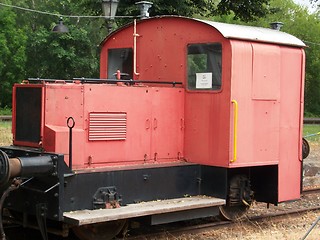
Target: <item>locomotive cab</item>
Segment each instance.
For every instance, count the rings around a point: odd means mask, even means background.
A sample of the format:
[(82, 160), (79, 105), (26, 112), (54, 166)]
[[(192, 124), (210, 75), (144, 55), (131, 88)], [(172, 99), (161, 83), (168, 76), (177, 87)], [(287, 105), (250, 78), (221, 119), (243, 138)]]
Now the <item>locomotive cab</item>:
[[(300, 173), (302, 157), (301, 149), (302, 131), (304, 76), (304, 43), (295, 37), (280, 31), (191, 19), (176, 17), (155, 17), (123, 28), (107, 37), (102, 45), (101, 60), (101, 78), (108, 78), (115, 69), (124, 69), (121, 65), (114, 66), (110, 54), (122, 46), (131, 47), (133, 53), (132, 70), (129, 74), (136, 80), (153, 80), (159, 82), (174, 81), (181, 82), (184, 90), (183, 99), (183, 111), (181, 119), (183, 131), (181, 134), (183, 138), (181, 155), (186, 162), (225, 168), (228, 173), (240, 171), (249, 171), (252, 178), (257, 178), (254, 182), (262, 186), (264, 192), (256, 191), (256, 197), (264, 201), (271, 197), (275, 203), (300, 197)], [(167, 110), (166, 116), (174, 114), (181, 109)], [(170, 138), (170, 132), (163, 129), (162, 134)], [(271, 187), (269, 192), (265, 187), (266, 183), (260, 181), (266, 181)], [(125, 38), (129, 32), (133, 33), (133, 38)]]
[[(301, 150), (302, 130), (304, 72), (304, 45), (302, 41), (286, 33), (268, 29), (219, 23), (182, 17), (164, 16), (136, 21), (113, 32), (101, 44), (100, 79), (84, 78), (68, 80), (33, 79), (14, 86), (13, 97), (13, 126), (14, 146), (0, 148), (1, 181), (6, 185), (12, 177), (23, 176), (23, 186), (12, 192), (6, 201), (5, 207), (14, 212), (36, 217), (42, 232), (46, 231), (41, 222), (57, 223), (74, 229), (80, 238), (87, 239), (86, 231), (97, 239), (104, 239), (103, 227), (108, 222), (121, 227), (126, 219), (141, 217), (148, 218), (151, 224), (158, 224), (186, 219), (216, 215), (219, 207), (222, 214), (229, 219), (237, 219), (245, 213), (254, 199), (272, 204), (300, 198), (302, 154)], [(30, 164), (34, 167), (34, 171), (24, 171)], [(39, 165), (43, 170), (36, 174)]]

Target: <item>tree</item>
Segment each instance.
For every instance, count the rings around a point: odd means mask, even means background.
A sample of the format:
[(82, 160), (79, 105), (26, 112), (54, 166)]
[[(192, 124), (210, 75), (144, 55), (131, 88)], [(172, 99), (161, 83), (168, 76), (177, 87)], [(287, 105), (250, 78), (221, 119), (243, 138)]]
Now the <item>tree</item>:
[[(64, 79), (75, 77), (99, 77), (99, 44), (107, 34), (104, 19), (74, 18), (64, 18), (64, 23), (71, 29), (68, 34), (58, 35), (51, 33), (51, 29), (58, 21), (59, 14), (68, 15), (89, 15), (102, 16), (101, 0), (80, 0), (76, 1), (64, 0), (20, 0), (16, 5), (41, 11), (58, 14), (55, 16), (23, 11), (15, 9), (0, 7), (0, 45), (1, 49), (0, 56), (0, 89), (1, 99), (0, 106), (9, 105), (11, 101), (8, 97), (13, 83), (28, 77), (53, 78)], [(320, 79), (317, 74), (320, 70), (320, 64), (318, 57), (320, 53), (318, 39), (320, 39), (318, 13), (311, 14), (305, 9), (296, 5), (292, 0), (203, 0), (152, 0), (151, 16), (160, 15), (180, 15), (190, 17), (208, 18), (220, 21), (269, 27), (269, 23), (275, 21), (281, 21), (285, 23), (283, 30), (296, 36), (306, 42), (309, 46), (306, 50), (307, 59), (306, 72), (306, 92), (305, 97), (306, 111), (320, 115), (320, 98), (318, 93), (320, 89)], [(140, 14), (134, 3), (139, 1), (121, 0), (118, 9), (117, 15), (126, 16), (136, 16)], [(133, 19), (117, 19), (116, 21), (119, 27)], [(319, 0), (309, 0), (314, 3)]]
[(269, 12), (269, 0), (257, 0), (259, 1), (253, 0), (238, 1), (230, 0), (221, 0), (219, 3), (215, 12), (216, 14), (214, 15), (228, 15), (232, 13), (234, 14), (234, 19), (239, 19), (243, 21), (250, 21), (266, 16)]
[[(1, 29), (0, 38), (0, 75), (1, 79), (0, 88), (1, 98), (0, 107), (11, 104), (10, 96), (13, 83), (29, 77), (52, 78), (66, 79), (72, 77), (79, 77), (86, 76), (99, 77), (99, 44), (106, 35), (105, 20), (78, 18), (80, 19), (69, 18), (63, 19), (70, 29), (70, 33), (63, 35), (55, 35), (51, 33), (51, 29), (57, 22), (59, 18), (48, 14), (42, 14), (4, 7), (0, 7), (0, 25)], [(261, 16), (267, 9), (267, 0), (256, 0), (254, 5), (258, 10), (254, 12), (254, 8), (250, 7), (247, 0), (238, 0), (236, 5), (231, 1), (222, 0), (218, 5), (218, 0), (153, 0), (152, 15), (174, 14), (192, 17), (196, 15), (203, 16), (211, 16), (232, 11), (235, 17), (246, 20)], [(66, 15), (102, 15), (101, 0), (81, 0), (77, 1), (63, 0), (21, 0), (13, 3), (18, 6), (45, 12)], [(139, 11), (132, 1), (121, 0), (118, 10), (118, 15), (128, 15), (139, 16)], [(126, 20), (118, 20), (118, 26), (124, 24)], [(11, 4), (9, 0), (5, 3)]]
[[(178, 15), (190, 17), (198, 16), (209, 17), (233, 13), (234, 18), (246, 21), (252, 20), (266, 15), (269, 11), (269, 0), (220, 0), (222, 1), (216, 0), (152, 0), (153, 5), (151, 10), (151, 15), (155, 16), (158, 15)], [(118, 15), (125, 16), (139, 16), (139, 11), (133, 2), (138, 2), (139, 0), (134, 1), (130, 0), (121, 0), (118, 9)], [(81, 6), (90, 14), (101, 14), (101, 0), (81, 0)], [(129, 20), (118, 20), (118, 23), (123, 24)]]
[(270, 4), (273, 8), (273, 12), (268, 14), (264, 17), (252, 23), (253, 24), (268, 27), (269, 22), (280, 21), (284, 23), (282, 31), (287, 32), (295, 36), (304, 41), (307, 46), (305, 49), (306, 55), (306, 64), (305, 87), (305, 113), (308, 115), (315, 115), (320, 116), (320, 79), (319, 75), (320, 69), (320, 62), (319, 58), (320, 54), (320, 28), (319, 13), (309, 13), (307, 8), (299, 6), (291, 0), (271, 0)]
[(70, 31), (66, 34), (54, 34), (51, 30), (58, 21), (59, 14), (64, 15), (82, 15), (77, 4), (66, 0), (62, 1), (55, 0), (47, 1), (34, 0), (30, 1), (20, 2), (21, 6), (32, 9), (36, 9), (43, 12), (47, 12), (57, 14), (57, 16), (42, 14), (35, 14), (32, 12), (22, 12), (20, 16), (20, 22), (21, 28), (24, 28), (27, 39), (27, 47), (26, 51), (27, 57), (27, 62), (26, 77), (52, 78), (61, 79), (66, 79), (74, 77), (90, 76), (94, 76), (98, 77), (99, 65), (99, 59), (97, 55), (98, 50), (98, 46), (102, 38), (96, 34), (98, 28), (92, 20), (86, 19), (67, 18), (63, 19)]
[(11, 101), (12, 87), (13, 83), (17, 82), (22, 80), (25, 70), (26, 54), (25, 56), (26, 37), (21, 29), (16, 26), (16, 20), (17, 16), (11, 9), (5, 8), (0, 8), (0, 71), (0, 107), (11, 106)]

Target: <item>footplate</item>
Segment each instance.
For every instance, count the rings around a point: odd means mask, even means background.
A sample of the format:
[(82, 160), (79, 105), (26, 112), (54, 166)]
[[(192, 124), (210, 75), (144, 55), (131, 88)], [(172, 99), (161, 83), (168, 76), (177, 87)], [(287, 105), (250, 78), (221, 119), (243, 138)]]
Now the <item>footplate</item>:
[(105, 222), (123, 219), (153, 215), (157, 215), (161, 214), (177, 212), (190, 210), (208, 208), (224, 205), (226, 200), (218, 198), (203, 196), (194, 196), (192, 197), (181, 198), (166, 200), (162, 200), (146, 202), (139, 203), (135, 204), (131, 204), (115, 209), (107, 209), (85, 210), (66, 212), (63, 214), (64, 218), (64, 222), (77, 226), (96, 223)]

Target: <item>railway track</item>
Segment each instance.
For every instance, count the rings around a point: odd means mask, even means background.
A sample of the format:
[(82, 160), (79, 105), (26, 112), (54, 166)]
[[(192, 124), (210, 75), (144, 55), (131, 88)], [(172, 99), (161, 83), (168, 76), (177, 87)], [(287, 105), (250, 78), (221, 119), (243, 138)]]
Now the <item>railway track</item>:
[[(156, 232), (145, 234), (138, 235), (140, 234), (135, 235), (135, 233), (131, 236), (124, 238), (128, 240), (149, 239), (168, 239), (172, 238), (173, 239), (183, 235), (193, 235), (217, 230), (221, 228), (229, 228), (240, 223), (238, 221), (234, 222), (228, 221), (218, 221), (214, 222), (185, 227), (169, 229), (173, 227), (165, 229), (159, 230), (153, 230)], [(275, 222), (284, 221), (288, 218), (298, 216), (307, 212), (314, 211), (320, 211), (320, 206), (315, 207), (281, 212), (251, 217), (241, 220), (241, 224), (249, 223), (253, 221), (255, 225), (267, 220)]]
[(320, 118), (304, 118), (304, 124), (320, 124)]
[[(208, 218), (199, 220), (188, 221), (156, 226), (145, 226), (132, 225), (130, 230), (126, 232), (125, 236), (118, 237), (118, 240), (123, 239), (130, 240), (145, 239), (143, 240), (152, 239), (180, 239), (179, 237), (183, 235), (191, 235), (201, 234), (207, 232), (215, 231), (222, 228), (230, 228), (236, 225), (250, 223), (258, 225), (267, 220), (269, 221), (278, 222), (285, 221), (290, 217), (298, 216), (307, 212), (314, 211), (320, 212), (320, 202), (317, 206), (305, 207), (297, 209), (290, 207), (291, 203), (287, 203), (287, 209), (281, 209), (281, 207), (275, 207), (269, 211), (261, 211), (266, 213), (261, 214), (258, 212), (255, 216), (250, 212), (248, 217), (235, 222), (225, 221), (217, 217)], [(31, 235), (33, 240), (42, 240), (42, 239), (38, 231), (30, 230), (26, 230), (16, 225), (7, 225), (5, 231), (8, 233), (9, 239), (20, 240), (30, 240)], [(297, 202), (304, 201), (308, 203), (310, 196), (314, 195), (320, 197), (320, 188), (309, 188), (303, 190), (302, 199)], [(62, 238), (54, 235), (49, 235), (49, 240), (62, 240)], [(71, 233), (68, 238), (63, 240), (77, 240)], [(251, 212), (257, 212), (254, 208)], [(265, 204), (262, 208), (266, 209)], [(189, 238), (180, 238), (184, 240)]]
[(302, 194), (303, 195), (310, 194), (314, 194), (319, 193), (320, 195), (320, 187), (316, 186), (318, 187), (308, 187), (303, 189)]
[[(124, 238), (128, 240), (146, 239), (180, 239), (177, 237), (184, 235), (192, 234), (193, 235), (212, 231), (217, 230), (221, 228), (229, 228), (240, 223), (242, 224), (254, 222), (254, 224), (259, 224), (267, 219), (271, 221), (276, 222), (286, 221), (286, 219), (298, 216), (305, 213), (312, 211), (320, 211), (320, 205), (310, 207), (305, 207), (297, 209), (289, 209), (281, 211), (251, 216), (248, 217), (235, 222), (220, 220), (217, 218), (213, 218), (202, 220), (204, 222), (197, 223), (195, 220), (193, 226), (191, 221), (189, 226), (183, 226), (182, 223), (178, 223), (169, 225), (159, 228), (157, 226), (147, 229), (150, 233), (129, 232), (131, 236)], [(312, 188), (304, 189), (302, 193), (302, 197), (309, 195), (315, 194), (320, 195), (320, 188)]]
[(3, 116), (5, 115), (1, 115), (0, 118), (0, 122), (8, 121), (12, 121), (12, 116), (7, 115)]

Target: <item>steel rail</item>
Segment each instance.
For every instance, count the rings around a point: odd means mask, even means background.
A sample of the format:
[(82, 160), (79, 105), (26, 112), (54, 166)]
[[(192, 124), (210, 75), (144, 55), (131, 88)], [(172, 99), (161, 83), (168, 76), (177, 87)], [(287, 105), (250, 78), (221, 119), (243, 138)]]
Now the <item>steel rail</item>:
[(304, 118), (304, 124), (320, 124), (320, 118)]
[(308, 188), (304, 188), (302, 191), (302, 195), (310, 194), (319, 193), (320, 193), (320, 187), (306, 187)]
[(124, 238), (127, 240), (142, 239), (155, 239), (162, 236), (171, 236), (178, 237), (182, 235), (189, 234), (198, 234), (215, 230), (226, 227), (232, 227), (230, 226), (240, 223), (238, 222), (244, 223), (257, 222), (255, 223), (261, 222), (267, 219), (281, 220), (289, 217), (287, 216), (298, 216), (304, 213), (312, 211), (320, 210), (320, 206), (300, 209), (296, 210), (288, 210), (280, 212), (265, 214), (257, 216), (245, 218), (241, 220), (232, 222), (233, 221), (223, 221), (201, 224), (192, 226), (184, 227), (173, 229), (167, 229), (163, 228), (159, 230), (152, 233), (138, 235), (134, 236), (134, 235)]
[[(178, 237), (184, 234), (190, 234), (194, 235), (219, 229), (232, 226), (239, 223), (239, 221), (232, 222), (230, 221), (217, 220), (217, 218), (209, 218), (202, 220), (199, 224), (199, 220), (192, 221), (188, 221), (187, 225), (181, 226), (181, 223), (168, 224), (159, 226), (155, 226), (143, 228), (136, 230), (128, 230), (129, 236), (123, 236), (123, 239), (129, 240), (138, 239), (155, 239), (166, 236), (173, 237)], [(258, 223), (266, 220), (267, 219), (271, 219), (279, 221), (285, 220), (289, 216), (298, 216), (303, 213), (316, 210), (320, 211), (320, 206), (309, 208), (304, 208), (296, 210), (285, 210), (280, 212), (264, 214), (257, 216), (250, 217), (240, 220), (240, 222), (245, 223), (256, 222)], [(19, 222), (11, 218), (7, 218), (6, 221), (6, 229), (9, 229), (12, 225), (14, 229), (19, 229), (19, 227), (15, 225)], [(54, 233), (54, 235), (67, 236), (68, 232), (63, 229), (60, 230), (48, 229), (50, 233)], [(309, 189), (304, 189), (303, 194), (320, 193), (320, 188), (307, 188)], [(37, 229), (37, 226), (28, 225), (28, 227), (33, 229)], [(74, 240), (75, 239), (72, 235), (65, 239)], [(23, 240), (20, 237), (19, 240)], [(16, 230), (12, 230), (15, 232)]]
[[(147, 231), (154, 229), (154, 231), (146, 234), (142, 232), (141, 234), (133, 234), (125, 239), (127, 240), (140, 239), (156, 239), (157, 237), (170, 236), (178, 237), (184, 234), (192, 234), (192, 235), (215, 230), (226, 227), (230, 227), (235, 224), (239, 224), (239, 221), (243, 223), (258, 222), (264, 221), (266, 219), (273, 219), (279, 221), (285, 219), (289, 216), (298, 216), (304, 213), (312, 211), (320, 211), (320, 206), (314, 206), (316, 207), (287, 210), (285, 210), (278, 212), (269, 213), (258, 215), (260, 216), (255, 216), (244, 218), (238, 221), (224, 221), (222, 220), (213, 222), (209, 222), (197, 224), (185, 227), (186, 226), (180, 226), (176, 224), (174, 226), (168, 225), (163, 226), (159, 231), (156, 225)], [(302, 193), (303, 195), (307, 194), (311, 194), (320, 193), (320, 188), (309, 188), (303, 190)]]
[(2, 122), (7, 121), (12, 121), (12, 116), (6, 115), (2, 115), (4, 116), (0, 116), (0, 122), (1, 122), (4, 121)]

